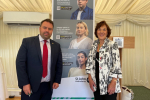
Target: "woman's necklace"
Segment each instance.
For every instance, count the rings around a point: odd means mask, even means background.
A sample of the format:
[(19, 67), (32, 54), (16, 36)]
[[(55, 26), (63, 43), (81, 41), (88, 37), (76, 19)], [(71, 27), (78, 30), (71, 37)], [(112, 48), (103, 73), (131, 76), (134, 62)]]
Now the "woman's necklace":
[(99, 43), (99, 49), (100, 47), (100, 41)]
[(99, 43), (99, 48), (103, 45), (103, 41), (102, 43), (101, 41), (102, 45), (100, 45), (100, 40)]
[(97, 52), (99, 52), (100, 46), (100, 41), (97, 48)]

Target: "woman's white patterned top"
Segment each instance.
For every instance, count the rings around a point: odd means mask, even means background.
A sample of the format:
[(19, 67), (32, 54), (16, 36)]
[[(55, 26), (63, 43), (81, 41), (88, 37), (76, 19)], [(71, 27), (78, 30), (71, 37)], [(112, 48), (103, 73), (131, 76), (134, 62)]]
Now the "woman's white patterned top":
[[(117, 93), (121, 92), (119, 80), (119, 78), (122, 78), (122, 74), (120, 62), (120, 58), (118, 46), (116, 42), (112, 41), (107, 38), (104, 40), (104, 44), (102, 46), (99, 50), (99, 59), (97, 60), (96, 57), (97, 48), (99, 43), (99, 40), (98, 39), (94, 41), (93, 46), (92, 44), (92, 49), (90, 51), (87, 62), (86, 66), (86, 70), (87, 74), (91, 74), (91, 76), (93, 80), (95, 83), (96, 84), (95, 70), (96, 66), (95, 65), (95, 61), (96, 61), (100, 62), (99, 63), (99, 83), (100, 91), (100, 95), (104, 95), (107, 94), (107, 88), (111, 81), (113, 77), (116, 78), (117, 78), (115, 93)], [(94, 90), (96, 91), (96, 89), (94, 86)]]

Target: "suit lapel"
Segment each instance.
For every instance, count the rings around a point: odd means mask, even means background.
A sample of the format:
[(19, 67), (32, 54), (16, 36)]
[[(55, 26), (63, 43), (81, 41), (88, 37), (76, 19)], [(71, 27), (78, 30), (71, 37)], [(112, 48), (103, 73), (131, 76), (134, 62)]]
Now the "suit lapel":
[(35, 42), (34, 40), (36, 48), (41, 64), (42, 62), (41, 49), (40, 46), (39, 37), (37, 37), (39, 36), (35, 37)]
[(50, 39), (51, 51), (51, 65), (52, 67), (54, 53), (54, 42)]

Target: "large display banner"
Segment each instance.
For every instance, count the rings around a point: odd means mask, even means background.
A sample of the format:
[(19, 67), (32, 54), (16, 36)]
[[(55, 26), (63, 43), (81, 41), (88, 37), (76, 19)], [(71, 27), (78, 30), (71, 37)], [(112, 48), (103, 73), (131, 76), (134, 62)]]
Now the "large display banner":
[(57, 42), (61, 45), (63, 60), (63, 69), (62, 80), (60, 85), (58, 89), (54, 90), (53, 91), (52, 99), (94, 99), (93, 93), (90, 88), (89, 85), (85, 68), (85, 67), (90, 48), (91, 49), (93, 41), (93, 31), (94, 20), (93, 22), (94, 14), (94, 9), (95, 1), (93, 0), (53, 0), (53, 16), (54, 25), (53, 36), (53, 40)]

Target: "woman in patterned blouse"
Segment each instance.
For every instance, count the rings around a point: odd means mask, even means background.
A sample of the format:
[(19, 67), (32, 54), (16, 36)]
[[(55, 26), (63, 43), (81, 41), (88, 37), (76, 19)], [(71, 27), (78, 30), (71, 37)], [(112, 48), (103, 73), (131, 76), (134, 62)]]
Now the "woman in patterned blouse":
[(111, 30), (105, 21), (102, 21), (98, 23), (95, 29), (95, 35), (98, 39), (93, 42), (92, 48), (90, 51), (88, 58), (86, 67), (86, 71), (88, 75), (89, 83), (91, 89), (94, 93), (95, 100), (116, 100), (117, 94), (117, 93), (121, 92), (119, 81), (119, 78), (122, 78), (122, 73), (121, 69), (119, 52), (117, 43), (108, 39), (111, 33)]

